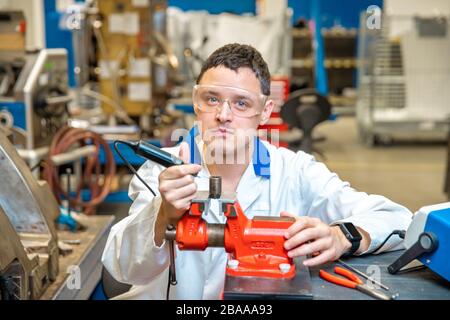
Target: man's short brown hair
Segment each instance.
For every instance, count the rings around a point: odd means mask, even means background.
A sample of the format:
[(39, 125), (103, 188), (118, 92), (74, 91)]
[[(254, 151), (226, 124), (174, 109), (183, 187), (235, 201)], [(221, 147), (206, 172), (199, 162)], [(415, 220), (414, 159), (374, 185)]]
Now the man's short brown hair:
[(269, 96), (270, 94), (270, 73), (267, 64), (264, 60), (259, 52), (253, 46), (235, 43), (234, 43), (232, 44), (228, 44), (216, 50), (211, 54), (203, 65), (196, 82), (199, 83), (204, 73), (209, 69), (214, 68), (219, 66), (223, 66), (232, 70), (236, 71), (240, 68), (245, 67), (249, 68), (253, 71), (260, 82), (261, 86), (261, 90), (263, 94)]

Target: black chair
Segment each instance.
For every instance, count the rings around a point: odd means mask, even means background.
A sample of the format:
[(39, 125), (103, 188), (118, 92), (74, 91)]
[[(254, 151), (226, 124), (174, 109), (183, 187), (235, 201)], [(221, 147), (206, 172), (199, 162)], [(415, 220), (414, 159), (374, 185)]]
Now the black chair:
[(287, 101), (281, 108), (280, 114), (284, 122), (287, 123), (290, 129), (297, 128), (301, 130), (303, 134), (300, 140), (291, 142), (290, 148), (295, 149), (299, 149), (308, 153), (316, 152), (323, 156), (318, 150), (313, 147), (313, 143), (323, 140), (325, 138), (317, 139), (313, 139), (313, 133), (314, 129), (318, 124), (327, 120), (331, 114), (331, 105), (327, 98), (319, 93), (314, 89), (302, 89), (292, 92), (289, 96)]
[(110, 299), (122, 294), (130, 290), (132, 286), (129, 284), (121, 283), (114, 279), (104, 266), (103, 265), (102, 272), (102, 284), (105, 295), (108, 299)]

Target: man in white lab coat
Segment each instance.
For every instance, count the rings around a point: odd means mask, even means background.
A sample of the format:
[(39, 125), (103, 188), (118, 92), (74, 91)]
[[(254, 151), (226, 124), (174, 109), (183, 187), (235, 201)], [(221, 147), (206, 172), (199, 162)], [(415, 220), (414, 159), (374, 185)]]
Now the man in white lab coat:
[[(148, 161), (137, 171), (156, 193), (156, 197), (134, 176), (130, 186), (129, 195), (134, 200), (128, 217), (117, 223), (111, 230), (102, 259), (106, 268), (118, 281), (133, 284), (132, 290), (118, 297), (132, 299), (166, 299), (168, 284), (169, 246), (163, 235), (167, 226), (176, 223), (187, 209), (197, 190), (208, 190), (210, 176), (222, 176), (222, 190), (236, 192), (239, 203), (247, 216), (292, 216), (297, 220), (286, 232), (285, 247), (290, 257), (309, 256), (304, 261), (304, 266), (314, 266), (336, 260), (344, 255), (370, 253), (394, 230), (406, 230), (413, 216), (409, 210), (381, 196), (358, 192), (311, 156), (301, 151), (296, 153), (284, 148), (278, 148), (256, 137), (256, 128), (268, 120), (274, 105), (268, 97), (270, 93), (270, 73), (261, 55), (249, 45), (230, 44), (216, 50), (205, 62), (193, 91), (193, 100), (198, 122), (179, 146), (167, 150), (183, 159), (187, 164), (165, 168)], [(223, 248), (208, 248), (204, 251), (176, 251), (176, 272), (178, 284), (170, 287), (170, 299), (219, 299), (223, 288), (227, 255)], [(217, 203), (212, 200), (210, 211), (204, 218), (208, 223), (224, 223), (226, 218), (219, 214)], [(379, 252), (401, 248), (402, 244), (399, 238), (393, 236)]]

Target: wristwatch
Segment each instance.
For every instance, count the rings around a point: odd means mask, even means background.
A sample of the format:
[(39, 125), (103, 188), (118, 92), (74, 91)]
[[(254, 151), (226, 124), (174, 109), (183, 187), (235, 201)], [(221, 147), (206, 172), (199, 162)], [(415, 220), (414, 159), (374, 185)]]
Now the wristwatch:
[(350, 250), (342, 256), (349, 256), (355, 253), (358, 249), (360, 245), (362, 238), (361, 234), (359, 232), (355, 226), (351, 223), (347, 222), (344, 222), (340, 223), (336, 223), (332, 225), (337, 226), (339, 226), (341, 230), (347, 239), (351, 244), (352, 245)]

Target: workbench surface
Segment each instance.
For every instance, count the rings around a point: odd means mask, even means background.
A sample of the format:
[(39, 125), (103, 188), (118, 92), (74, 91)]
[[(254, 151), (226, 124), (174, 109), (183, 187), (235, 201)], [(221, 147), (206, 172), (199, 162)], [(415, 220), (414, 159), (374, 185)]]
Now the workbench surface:
[[(100, 259), (111, 227), (114, 220), (114, 216), (90, 216), (87, 230), (75, 233), (64, 231), (58, 231), (59, 240), (71, 240), (80, 239), (82, 243), (73, 246), (74, 251), (66, 256), (60, 256), (59, 264), (60, 270), (56, 281), (52, 282), (40, 298), (44, 300), (57, 300), (88, 299), (100, 280), (102, 267)], [(450, 283), (427, 268), (393, 275), (388, 273), (387, 268), (404, 251), (398, 251), (362, 257), (351, 257), (343, 261), (362, 272), (372, 276), (379, 266), (380, 282), (389, 287), (391, 291), (379, 290), (390, 295), (398, 293), (398, 300), (429, 300), (450, 300)], [(330, 263), (320, 267), (310, 268), (311, 282), (313, 299), (322, 300), (364, 300), (373, 298), (354, 289), (350, 289), (327, 282), (319, 277), (319, 270), (323, 269), (334, 274), (333, 268), (339, 263)], [(80, 267), (81, 284), (80, 289), (72, 289), (73, 282), (68, 271), (72, 265)], [(365, 283), (367, 280), (358, 275)]]
[[(362, 257), (353, 257), (342, 260), (346, 263), (366, 274), (371, 275), (378, 265), (381, 277), (380, 278), (381, 283), (389, 287), (390, 291), (388, 292), (382, 289), (378, 289), (382, 292), (391, 294), (399, 293), (397, 300), (426, 300), (430, 299), (435, 300), (450, 299), (450, 283), (427, 268), (394, 275), (389, 274), (387, 270), (388, 266), (397, 259), (403, 251), (398, 251)], [(314, 299), (323, 300), (323, 299), (340, 300), (350, 300), (373, 299), (369, 296), (358, 291), (333, 284), (324, 280), (319, 277), (319, 270), (323, 269), (328, 272), (334, 274), (333, 267), (340, 264), (336, 263), (330, 263), (325, 266), (312, 268), (310, 270)], [(358, 275), (365, 284), (367, 280)]]
[[(111, 227), (114, 220), (114, 216), (89, 216), (82, 223), (87, 226), (86, 230), (73, 233), (69, 231), (58, 231), (58, 240), (81, 240), (80, 244), (76, 245), (72, 245), (74, 251), (64, 256), (60, 255), (59, 260), (59, 273), (56, 280), (50, 284), (41, 297), (40, 300), (85, 300), (89, 298), (101, 278), (101, 272), (102, 268), (101, 257)], [(74, 280), (77, 272), (72, 266), (78, 267), (80, 277), (79, 288), (77, 288), (77, 281)]]

